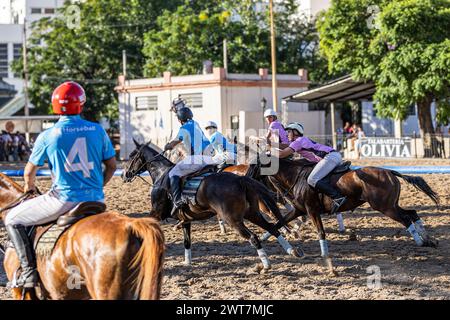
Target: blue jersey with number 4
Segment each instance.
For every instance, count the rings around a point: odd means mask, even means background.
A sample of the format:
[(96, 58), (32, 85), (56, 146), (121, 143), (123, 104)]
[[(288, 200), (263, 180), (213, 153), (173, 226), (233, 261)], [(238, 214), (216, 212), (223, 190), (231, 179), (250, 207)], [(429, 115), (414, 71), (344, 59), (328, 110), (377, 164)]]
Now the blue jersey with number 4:
[(36, 141), (31, 155), (29, 161), (35, 165), (42, 166), (47, 159), (52, 173), (53, 183), (52, 190), (58, 194), (61, 200), (76, 202), (104, 200), (103, 183), (102, 161), (107, 160), (115, 156), (115, 152), (109, 138), (103, 128), (98, 124), (84, 120), (79, 116), (62, 116), (56, 124), (51, 128), (46, 130), (39, 135)]

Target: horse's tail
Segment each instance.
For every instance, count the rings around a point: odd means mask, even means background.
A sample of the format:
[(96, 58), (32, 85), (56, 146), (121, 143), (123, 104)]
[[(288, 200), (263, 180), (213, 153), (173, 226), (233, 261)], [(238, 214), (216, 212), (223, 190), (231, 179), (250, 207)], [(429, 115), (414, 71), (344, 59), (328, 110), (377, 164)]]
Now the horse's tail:
[(139, 250), (131, 262), (131, 267), (135, 275), (134, 279), (135, 295), (141, 300), (156, 300), (160, 298), (160, 294), (162, 281), (164, 252), (165, 248), (164, 241), (164, 235), (158, 222), (152, 218), (131, 219), (130, 227), (133, 235), (136, 236), (141, 244)]
[(404, 180), (408, 183), (412, 185), (417, 189), (421, 191), (427, 195), (436, 205), (439, 205), (439, 196), (428, 184), (422, 177), (415, 176), (403, 175), (397, 171), (391, 170), (392, 174), (403, 179)]
[(275, 194), (268, 189), (265, 185), (258, 181), (248, 177), (241, 177), (241, 182), (245, 187), (246, 189), (252, 193), (252, 196), (256, 195), (266, 206), (272, 213), (279, 222), (284, 226), (286, 226), (285, 220), (280, 211), (277, 205), (275, 198)]

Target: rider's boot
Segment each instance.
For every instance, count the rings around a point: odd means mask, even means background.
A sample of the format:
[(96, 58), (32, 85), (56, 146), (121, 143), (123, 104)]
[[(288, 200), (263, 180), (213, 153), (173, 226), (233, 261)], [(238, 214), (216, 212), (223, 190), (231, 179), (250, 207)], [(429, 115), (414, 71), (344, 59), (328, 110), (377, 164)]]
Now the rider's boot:
[(170, 178), (170, 184), (173, 202), (173, 208), (171, 213), (171, 217), (178, 220), (178, 218), (177, 214), (179, 209), (183, 209), (186, 205), (187, 204), (182, 197), (181, 178), (178, 176), (173, 176), (171, 177)]
[(324, 179), (322, 179), (316, 183), (315, 188), (318, 191), (328, 196), (332, 199), (332, 207), (330, 213), (331, 215), (336, 213), (342, 205), (346, 202), (347, 198), (340, 193), (337, 189), (332, 186)]
[(25, 227), (22, 225), (7, 225), (6, 228), (9, 238), (13, 244), (19, 259), (21, 267), (21, 273), (19, 278), (16, 284), (19, 287), (28, 288), (32, 288), (36, 286), (38, 279), (38, 274), (36, 268), (36, 263), (34, 253), (29, 239)]

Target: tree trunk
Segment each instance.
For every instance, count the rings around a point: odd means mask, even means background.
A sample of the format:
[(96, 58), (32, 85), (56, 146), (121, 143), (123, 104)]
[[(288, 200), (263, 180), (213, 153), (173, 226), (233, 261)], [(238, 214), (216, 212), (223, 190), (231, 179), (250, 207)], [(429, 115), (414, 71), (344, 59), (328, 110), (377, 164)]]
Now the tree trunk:
[(439, 157), (440, 153), (437, 147), (437, 143), (433, 124), (431, 112), (431, 108), (432, 98), (428, 96), (417, 102), (418, 111), (418, 117), (421, 136), (423, 140), (424, 157)]

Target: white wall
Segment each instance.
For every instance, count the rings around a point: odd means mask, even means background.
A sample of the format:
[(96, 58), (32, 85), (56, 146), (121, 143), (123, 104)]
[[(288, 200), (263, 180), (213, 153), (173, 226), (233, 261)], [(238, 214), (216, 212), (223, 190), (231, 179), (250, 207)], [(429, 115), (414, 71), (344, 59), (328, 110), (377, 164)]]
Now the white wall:
[[(394, 121), (390, 119), (384, 119), (373, 116), (373, 102), (369, 101), (365, 102), (362, 102), (362, 120), (363, 130), (366, 135), (376, 135), (383, 136), (381, 135), (393, 136), (395, 132), (394, 131)], [(403, 135), (412, 136), (415, 131), (418, 135), (420, 131), (418, 118), (417, 115), (417, 107), (416, 105), (415, 115), (408, 116), (407, 119), (402, 122), (403, 128)], [(435, 119), (436, 115), (436, 110), (435, 105), (433, 102), (431, 109), (432, 118)], [(444, 132), (447, 132), (447, 128), (444, 126)], [(437, 122), (433, 121), (435, 127)]]

